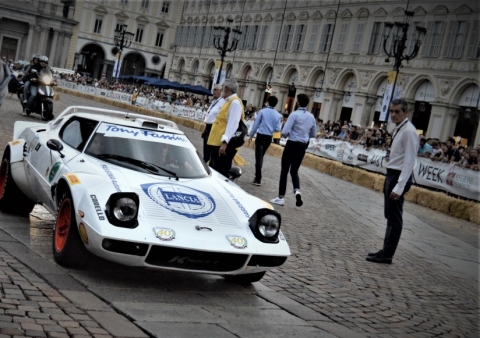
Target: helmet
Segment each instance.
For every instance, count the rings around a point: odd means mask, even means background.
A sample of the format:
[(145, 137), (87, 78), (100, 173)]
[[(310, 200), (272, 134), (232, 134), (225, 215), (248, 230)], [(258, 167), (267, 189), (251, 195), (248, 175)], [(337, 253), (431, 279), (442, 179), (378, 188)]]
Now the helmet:
[(32, 59), (39, 59), (40, 57), (40, 55), (38, 54), (34, 54)]
[(48, 57), (46, 56), (40, 56), (39, 59), (40, 62), (44, 62), (48, 64)]

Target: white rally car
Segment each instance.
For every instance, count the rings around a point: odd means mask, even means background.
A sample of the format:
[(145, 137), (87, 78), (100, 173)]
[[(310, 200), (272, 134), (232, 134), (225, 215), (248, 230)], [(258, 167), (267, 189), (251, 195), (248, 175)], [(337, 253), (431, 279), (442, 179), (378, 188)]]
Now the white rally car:
[(0, 211), (27, 215), (38, 202), (57, 218), (52, 243), (54, 259), (60, 264), (73, 266), (84, 264), (87, 256), (86, 249), (95, 255), (126, 265), (199, 272), (229, 276), (240, 282), (252, 282), (260, 280), (268, 269), (282, 265), (290, 254), (289, 246), (280, 230), (281, 217), (269, 204), (247, 193), (229, 179), (210, 169), (198, 155), (194, 146), (176, 124), (167, 120), (141, 115), (87, 107), (69, 107), (49, 124), (17, 121), (14, 128), (14, 140), (6, 147), (0, 169)]

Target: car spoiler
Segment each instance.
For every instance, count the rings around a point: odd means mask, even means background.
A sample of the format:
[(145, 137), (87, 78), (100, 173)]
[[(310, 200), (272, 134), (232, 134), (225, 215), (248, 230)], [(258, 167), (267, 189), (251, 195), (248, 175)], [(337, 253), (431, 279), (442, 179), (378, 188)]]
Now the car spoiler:
[(67, 115), (77, 113), (94, 113), (97, 115), (111, 116), (122, 117), (126, 119), (138, 119), (151, 121), (163, 126), (179, 130), (177, 124), (174, 122), (169, 120), (156, 117), (133, 113), (129, 112), (125, 112), (107, 109), (91, 107), (83, 106), (70, 106), (62, 112), (52, 121), (50, 123), (54, 124), (56, 119), (57, 120)]

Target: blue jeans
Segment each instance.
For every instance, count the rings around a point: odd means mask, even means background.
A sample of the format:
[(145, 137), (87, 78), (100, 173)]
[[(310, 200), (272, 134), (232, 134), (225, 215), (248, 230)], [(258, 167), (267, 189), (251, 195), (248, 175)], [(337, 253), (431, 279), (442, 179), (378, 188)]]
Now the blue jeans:
[(403, 224), (403, 212), (404, 196), (409, 190), (412, 184), (412, 175), (409, 179), (402, 194), (398, 200), (391, 200), (390, 195), (398, 181), (400, 175), (400, 171), (396, 170), (387, 169), (387, 173), (384, 185), (384, 215), (387, 220), (387, 226), (384, 240), (383, 253), (385, 257), (393, 257), (395, 253), (402, 232)]
[(27, 100), (29, 88), (30, 86), (30, 81), (26, 81), (24, 85), (24, 95), (23, 100)]
[(27, 104), (26, 109), (31, 110), (31, 105), (32, 107), (33, 102), (35, 99), (37, 94), (38, 88), (37, 86), (31, 85), (30, 88), (30, 96), (27, 102)]

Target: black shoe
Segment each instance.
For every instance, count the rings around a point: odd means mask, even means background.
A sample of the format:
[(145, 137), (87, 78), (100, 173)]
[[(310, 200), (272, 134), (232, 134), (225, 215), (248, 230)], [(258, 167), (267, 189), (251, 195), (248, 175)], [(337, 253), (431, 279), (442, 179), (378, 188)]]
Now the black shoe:
[(372, 253), (368, 253), (368, 255), (369, 257), (378, 255), (383, 253), (383, 249), (379, 250), (378, 252)]
[(254, 180), (250, 183), (253, 185), (257, 186), (261, 186), (261, 182)]
[(392, 257), (386, 257), (382, 255), (377, 255), (373, 256), (370, 256), (366, 257), (366, 260), (370, 262), (380, 263), (387, 264), (391, 264), (392, 262)]

